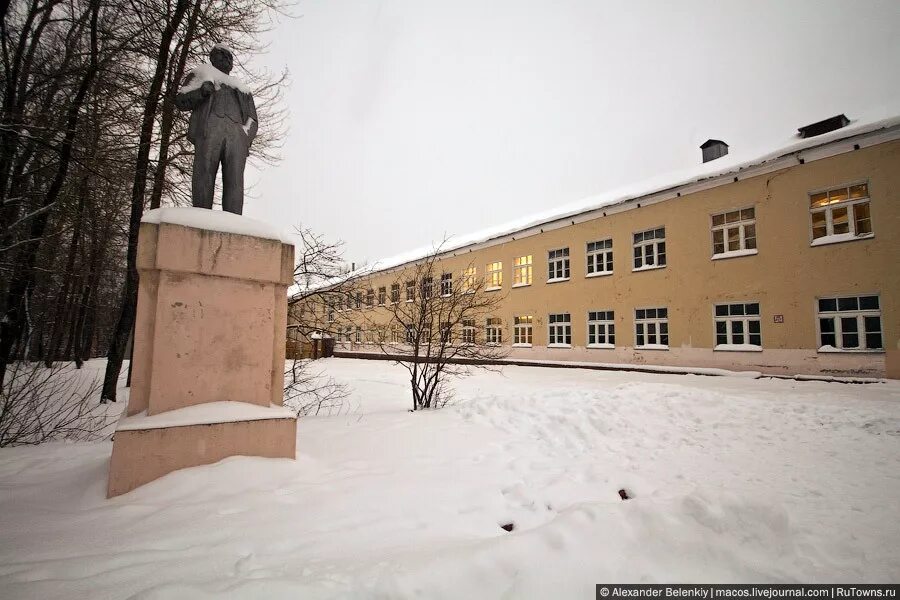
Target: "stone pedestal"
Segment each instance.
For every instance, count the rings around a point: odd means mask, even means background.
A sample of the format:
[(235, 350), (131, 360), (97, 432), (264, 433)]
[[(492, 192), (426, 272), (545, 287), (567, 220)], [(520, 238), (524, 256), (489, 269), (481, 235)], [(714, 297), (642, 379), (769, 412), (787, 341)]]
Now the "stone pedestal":
[(107, 496), (116, 496), (177, 469), (215, 462), (231, 455), (295, 458), (296, 418), (282, 405), (287, 311), (287, 289), (293, 278), (293, 245), (282, 243), (279, 234), (260, 222), (241, 216), (198, 208), (167, 208), (150, 211), (141, 224), (137, 262), (140, 278), (134, 342), (131, 391), (126, 415), (120, 422), (115, 435)]

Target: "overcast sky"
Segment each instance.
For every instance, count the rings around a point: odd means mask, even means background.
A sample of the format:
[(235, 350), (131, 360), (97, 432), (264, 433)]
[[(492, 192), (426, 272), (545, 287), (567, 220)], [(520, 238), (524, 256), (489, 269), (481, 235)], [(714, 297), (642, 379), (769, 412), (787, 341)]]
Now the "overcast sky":
[(294, 10), (301, 18), (280, 20), (271, 34), (269, 51), (254, 62), (275, 71), (287, 66), (293, 82), (286, 95), (291, 122), (279, 165), (247, 173), (253, 188), (245, 206), (246, 215), (285, 226), (304, 225), (345, 244), (346, 261), (369, 262), (423, 246), (446, 235), (463, 234), (537, 213), (657, 174), (687, 168), (700, 161), (699, 144), (711, 137), (726, 140), (733, 153), (781, 144), (801, 126), (842, 112), (852, 119), (873, 108), (898, 105), (900, 97), (900, 1), (728, 1), (470, 0), (302, 0)]

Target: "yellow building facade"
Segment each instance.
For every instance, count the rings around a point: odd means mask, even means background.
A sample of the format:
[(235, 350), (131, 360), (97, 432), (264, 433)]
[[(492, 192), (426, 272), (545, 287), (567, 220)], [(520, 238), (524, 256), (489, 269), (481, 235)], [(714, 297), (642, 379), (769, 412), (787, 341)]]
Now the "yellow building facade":
[[(500, 343), (508, 345), (510, 359), (748, 370), (780, 375), (797, 374), (900, 378), (900, 239), (900, 124), (840, 135), (708, 177), (539, 224), (442, 253), (439, 268), (459, 283), (468, 267), (492, 283), (503, 300), (499, 311)], [(409, 262), (371, 273), (357, 284), (363, 301), (324, 309), (326, 315), (337, 308), (344, 323), (372, 322), (371, 314), (354, 316), (354, 311), (384, 311), (377, 304), (391, 301), (391, 286), (401, 280)], [(354, 326), (342, 325), (336, 331), (337, 351), (378, 352)], [(481, 340), (489, 323), (476, 323)]]

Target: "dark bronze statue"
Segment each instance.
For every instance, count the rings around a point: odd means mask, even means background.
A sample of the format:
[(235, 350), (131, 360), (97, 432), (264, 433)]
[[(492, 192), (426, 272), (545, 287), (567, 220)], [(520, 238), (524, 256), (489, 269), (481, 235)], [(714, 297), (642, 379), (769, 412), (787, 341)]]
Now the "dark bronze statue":
[(192, 181), (192, 202), (195, 207), (212, 209), (215, 180), (220, 162), (222, 165), (222, 210), (242, 215), (244, 188), (244, 170), (250, 147), (258, 129), (257, 114), (253, 98), (247, 87), (229, 74), (233, 66), (232, 52), (223, 46), (217, 45), (210, 51), (210, 63), (196, 68), (189, 73), (176, 97), (176, 105), (179, 109), (192, 111), (187, 137), (195, 146)]

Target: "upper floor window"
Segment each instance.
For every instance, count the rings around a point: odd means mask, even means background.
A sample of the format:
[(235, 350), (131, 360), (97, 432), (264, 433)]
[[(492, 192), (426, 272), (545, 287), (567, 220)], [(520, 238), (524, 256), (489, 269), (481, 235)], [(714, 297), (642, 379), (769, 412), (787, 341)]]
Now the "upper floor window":
[(669, 340), (667, 310), (666, 306), (660, 308), (635, 309), (635, 347), (647, 349), (668, 349)]
[(427, 276), (429, 277), (423, 277), (421, 283), (421, 292), (423, 300), (427, 300), (431, 298), (433, 293), (433, 277)]
[(532, 255), (527, 255), (514, 258), (513, 281), (513, 287), (531, 285), (532, 281), (532, 265), (533, 259)]
[(495, 290), (502, 287), (502, 262), (493, 262), (486, 265), (486, 290)]
[(520, 315), (514, 317), (514, 322), (513, 341), (514, 345), (523, 346), (531, 346), (533, 339), (533, 315)]
[(751, 207), (712, 215), (711, 219), (712, 223), (713, 258), (722, 258), (756, 253), (757, 246), (756, 241), (756, 231), (755, 208)]
[(358, 291), (355, 294), (355, 308), (360, 309), (362, 305), (362, 292)]
[(410, 280), (406, 282), (406, 302), (413, 302), (415, 298), (415, 281)]
[(476, 271), (476, 267), (470, 266), (464, 270), (462, 284), (464, 292), (470, 292), (474, 291), (475, 285)]
[(560, 281), (569, 279), (570, 275), (569, 247), (566, 248), (556, 249), (548, 252), (548, 282)]
[(608, 311), (590, 311), (588, 314), (588, 347), (603, 348), (611, 348), (615, 346), (615, 334), (614, 311), (610, 310)]
[(883, 350), (883, 345), (880, 304), (878, 295), (818, 298), (818, 313), (820, 344), (819, 351), (843, 351)]
[(587, 268), (587, 276), (612, 274), (613, 270), (613, 260), (612, 239), (608, 239), (598, 241), (588, 242), (586, 246)]
[(660, 268), (666, 266), (666, 253), (665, 228), (662, 227), (633, 234), (634, 242), (634, 265), (633, 270), (642, 270)]
[(440, 284), (441, 288), (441, 296), (448, 296), (452, 295), (453, 291), (453, 286), (452, 273), (448, 273), (441, 274), (441, 280)]
[(400, 301), (400, 283), (394, 283), (391, 287), (391, 302), (396, 303)]
[(502, 336), (501, 319), (496, 317), (486, 318), (485, 340), (487, 344), (502, 344)]
[(571, 334), (571, 317), (569, 313), (561, 313), (557, 314), (550, 314), (548, 320), (548, 346), (565, 347), (571, 346), (572, 337)]
[(715, 350), (762, 350), (761, 335), (760, 304), (755, 303), (741, 303), (717, 304), (714, 308), (714, 320), (716, 331)]
[(366, 299), (366, 305), (371, 308), (374, 304), (375, 297), (375, 293), (373, 289), (369, 289), (367, 290)]
[(380, 287), (378, 290), (378, 305), (383, 307), (386, 303), (386, 287)]
[(817, 245), (873, 236), (873, 232), (870, 211), (870, 201), (867, 182), (809, 194), (812, 225), (812, 245)]
[(462, 342), (468, 344), (474, 344), (476, 340), (476, 328), (474, 319), (463, 319), (462, 324)]

